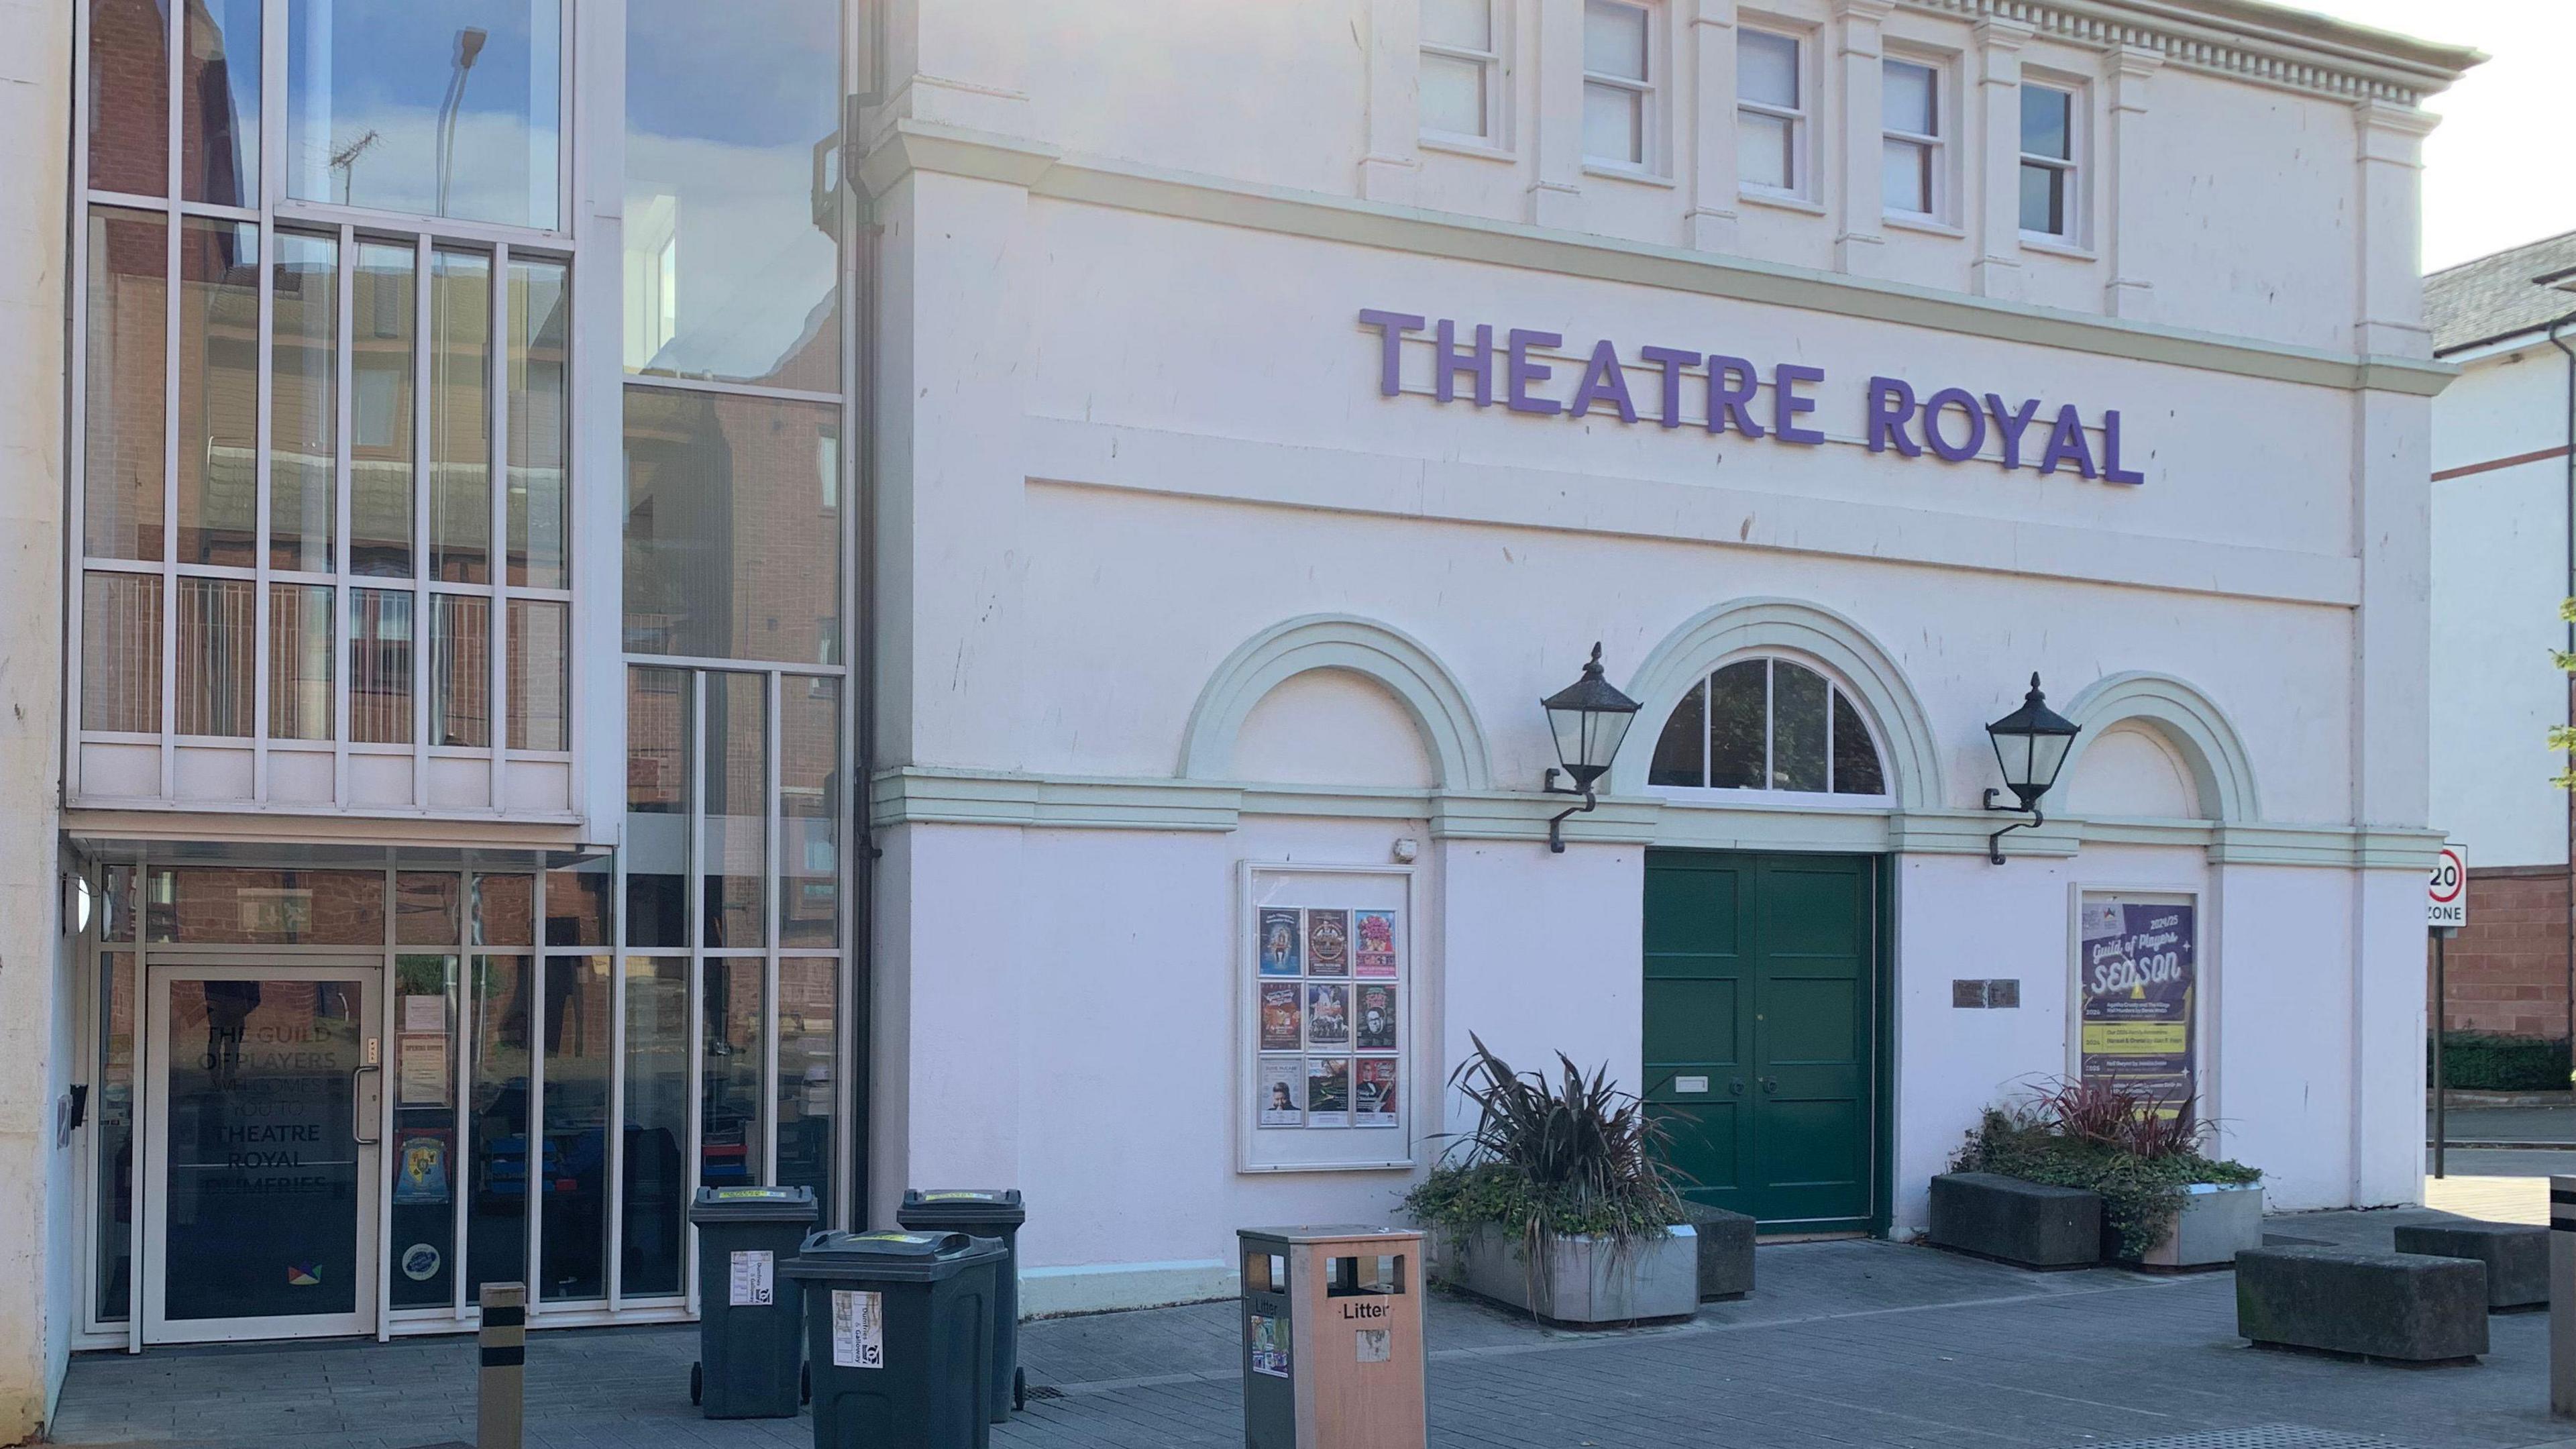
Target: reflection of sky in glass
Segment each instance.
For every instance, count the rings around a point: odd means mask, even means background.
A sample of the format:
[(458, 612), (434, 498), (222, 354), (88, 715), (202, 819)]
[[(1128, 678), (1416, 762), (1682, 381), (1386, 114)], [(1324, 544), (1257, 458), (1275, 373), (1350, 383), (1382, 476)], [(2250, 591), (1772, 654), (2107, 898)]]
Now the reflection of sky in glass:
[(839, 17), (832, 0), (767, 0), (752, 6), (709, 6), (701, 0), (629, 0), (627, 49), (626, 362), (630, 369), (828, 389), (838, 386), (831, 316), (837, 245), (814, 219), (815, 148), (837, 132)]
[(474, 29), (486, 36), (465, 75), (453, 115), (445, 216), (544, 228), (556, 227), (561, 26), (559, 0), (293, 0), (289, 37), (287, 162), (290, 193), (296, 197), (427, 215), (439, 215), (441, 124), (457, 75), (461, 36)]
[(243, 206), (256, 205), (260, 116), (261, 18), (259, 0), (190, 0), (186, 10), (185, 116), (188, 133), (183, 175), (187, 199)]

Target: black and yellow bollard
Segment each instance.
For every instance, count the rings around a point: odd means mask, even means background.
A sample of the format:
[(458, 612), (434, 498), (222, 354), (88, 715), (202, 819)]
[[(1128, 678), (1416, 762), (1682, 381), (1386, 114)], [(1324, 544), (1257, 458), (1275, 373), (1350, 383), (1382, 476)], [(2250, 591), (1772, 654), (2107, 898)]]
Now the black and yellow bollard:
[(521, 1283), (486, 1283), (480, 1289), (481, 1326), (478, 1336), (479, 1355), (477, 1449), (522, 1449), (526, 1286)]

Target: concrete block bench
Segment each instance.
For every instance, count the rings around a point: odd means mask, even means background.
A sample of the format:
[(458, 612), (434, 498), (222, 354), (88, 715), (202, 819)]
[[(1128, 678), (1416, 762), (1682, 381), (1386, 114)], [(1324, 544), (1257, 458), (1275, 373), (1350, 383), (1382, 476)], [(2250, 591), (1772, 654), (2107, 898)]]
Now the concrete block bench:
[(2051, 1270), (2091, 1266), (2100, 1260), (2102, 1234), (2102, 1199), (2093, 1191), (2039, 1184), (1988, 1173), (1952, 1173), (1934, 1177), (1930, 1184), (1929, 1240), (1936, 1246), (2031, 1268)]
[(2487, 1294), (2484, 1265), (2470, 1259), (2317, 1247), (2266, 1247), (2242, 1251), (2235, 1260), (2239, 1334), (2259, 1345), (2303, 1348), (2356, 1357), (2417, 1364), (2470, 1360), (2488, 1351)]
[(1685, 1203), (1685, 1217), (1698, 1236), (1698, 1297), (1701, 1302), (1742, 1297), (1754, 1289), (1756, 1220), (1750, 1216), (1694, 1203)]
[(2465, 1221), (2396, 1227), (2393, 1243), (2398, 1253), (2476, 1259), (2486, 1265), (2487, 1306), (2493, 1311), (2548, 1306), (2549, 1230), (2546, 1226)]

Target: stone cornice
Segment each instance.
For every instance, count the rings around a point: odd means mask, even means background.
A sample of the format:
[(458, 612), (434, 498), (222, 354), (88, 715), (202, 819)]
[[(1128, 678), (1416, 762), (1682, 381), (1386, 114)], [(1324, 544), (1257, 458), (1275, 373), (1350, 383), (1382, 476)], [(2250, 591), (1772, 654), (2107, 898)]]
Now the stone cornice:
[(2039, 36), (2100, 50), (2133, 48), (2154, 52), (2174, 66), (2249, 82), (2355, 101), (2385, 101), (2411, 107), (2453, 83), (2463, 71), (2487, 58), (2473, 48), (2424, 42), (2253, 0), (1898, 0), (1907, 9), (1979, 19), (2006, 19), (2029, 27)]

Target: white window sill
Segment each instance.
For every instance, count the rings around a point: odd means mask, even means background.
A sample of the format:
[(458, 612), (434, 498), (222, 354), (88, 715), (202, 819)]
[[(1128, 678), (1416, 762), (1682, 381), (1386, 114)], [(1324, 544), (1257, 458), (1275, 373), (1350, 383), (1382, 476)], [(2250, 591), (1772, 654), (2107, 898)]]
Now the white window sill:
[(2020, 245), (2023, 250), (2088, 262), (2097, 260), (2095, 253), (2062, 237), (2025, 231), (2020, 234)]
[(1795, 194), (1763, 188), (1740, 187), (1739, 199), (1749, 203), (1821, 217), (1827, 214), (1827, 208), (1820, 203)]
[(1669, 189), (1677, 185), (1673, 178), (1642, 169), (1611, 162), (1587, 161), (1582, 168), (1585, 175)]
[(1882, 221), (1888, 227), (1964, 241), (1966, 234), (1963, 229), (1928, 215), (1904, 212), (1892, 212), (1883, 214)]
[(1444, 133), (1424, 133), (1417, 139), (1421, 149), (1486, 161), (1516, 164), (1520, 159), (1517, 151), (1494, 145), (1478, 138), (1455, 136)]

